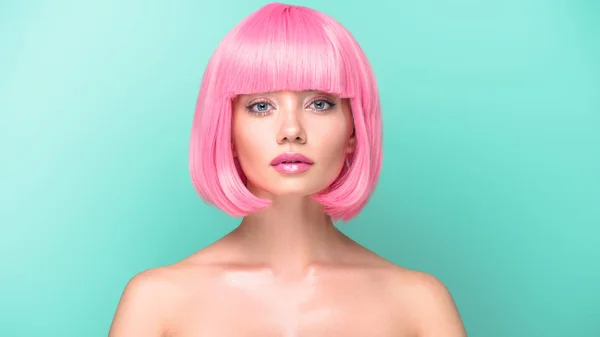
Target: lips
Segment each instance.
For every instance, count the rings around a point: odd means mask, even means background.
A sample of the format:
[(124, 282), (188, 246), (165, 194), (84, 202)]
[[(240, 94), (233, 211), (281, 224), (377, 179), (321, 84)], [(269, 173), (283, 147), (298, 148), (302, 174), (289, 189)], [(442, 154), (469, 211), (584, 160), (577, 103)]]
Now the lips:
[(313, 164), (313, 162), (308, 158), (298, 153), (285, 153), (278, 156), (272, 160), (270, 164), (274, 166), (284, 163), (289, 164), (299, 163), (308, 164)]
[(285, 153), (278, 156), (271, 161), (273, 168), (280, 173), (289, 174), (297, 174), (305, 172), (310, 169), (313, 163), (310, 159), (300, 154), (296, 153)]

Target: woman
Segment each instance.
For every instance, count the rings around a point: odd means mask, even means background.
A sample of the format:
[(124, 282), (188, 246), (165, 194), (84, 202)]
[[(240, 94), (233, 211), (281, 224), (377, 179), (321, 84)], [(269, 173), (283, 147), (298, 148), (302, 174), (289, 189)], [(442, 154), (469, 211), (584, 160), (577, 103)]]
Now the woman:
[(352, 219), (365, 206), (377, 183), (381, 162), (381, 117), (376, 83), (368, 60), (349, 32), (333, 19), (310, 8), (272, 3), (253, 13), (237, 25), (221, 42), (210, 61), (203, 78), (191, 134), (190, 165), (193, 183), (202, 199), (233, 216), (243, 216), (240, 226), (213, 244), (174, 264), (144, 271), (132, 278), (123, 293), (109, 333), (110, 337), (195, 336), (418, 336), (453, 337), (466, 335), (453, 301), (443, 284), (431, 276), (394, 265), (364, 248), (337, 230), (331, 221)]

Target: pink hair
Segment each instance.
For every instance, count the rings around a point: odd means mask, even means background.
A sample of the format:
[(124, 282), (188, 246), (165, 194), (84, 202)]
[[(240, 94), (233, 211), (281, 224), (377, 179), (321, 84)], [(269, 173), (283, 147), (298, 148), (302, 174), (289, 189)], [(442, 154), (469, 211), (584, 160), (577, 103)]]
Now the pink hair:
[(348, 165), (343, 168), (338, 177), (326, 191), (313, 196), (333, 219), (347, 221), (356, 216), (366, 204), (374, 190), (379, 177), (382, 158), (382, 128), (380, 107), (376, 81), (369, 62), (361, 48), (349, 32), (333, 18), (307, 7), (270, 3), (249, 15), (228, 33), (217, 47), (205, 70), (196, 106), (191, 135), (190, 158), (190, 170), (194, 187), (204, 201), (214, 205), (232, 216), (243, 216), (268, 206), (271, 201), (258, 198), (249, 192), (245, 185), (246, 178), (232, 154), (231, 139), (232, 99), (241, 94), (287, 90), (293, 91), (318, 90), (336, 94), (349, 99), (354, 121), (356, 144), (356, 151), (347, 157)]

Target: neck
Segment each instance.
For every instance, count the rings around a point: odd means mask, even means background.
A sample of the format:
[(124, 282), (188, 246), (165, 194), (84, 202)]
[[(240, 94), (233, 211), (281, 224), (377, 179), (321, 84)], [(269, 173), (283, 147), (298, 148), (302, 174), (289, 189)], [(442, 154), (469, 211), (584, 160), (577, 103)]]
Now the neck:
[(338, 250), (345, 237), (334, 225), (319, 203), (309, 197), (271, 197), (271, 206), (245, 217), (238, 228), (232, 233), (239, 243), (246, 257), (261, 264), (266, 264), (271, 269), (280, 273), (305, 273), (310, 272), (315, 263), (334, 259), (333, 253)]

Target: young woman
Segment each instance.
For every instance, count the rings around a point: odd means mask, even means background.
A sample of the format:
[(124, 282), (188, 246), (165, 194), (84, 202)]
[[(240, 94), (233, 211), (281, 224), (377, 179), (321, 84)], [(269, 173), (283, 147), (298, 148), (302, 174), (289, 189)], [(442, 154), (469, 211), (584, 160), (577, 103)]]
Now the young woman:
[(123, 293), (109, 333), (110, 337), (174, 336), (178, 337), (357, 336), (418, 336), (457, 337), (466, 335), (454, 302), (444, 285), (432, 276), (397, 266), (367, 250), (340, 232), (331, 221), (353, 219), (365, 205), (377, 184), (382, 160), (382, 126), (376, 82), (367, 58), (349, 32), (331, 17), (306, 7), (272, 3), (263, 7), (240, 22), (222, 41), (208, 64), (201, 86), (191, 135), (190, 166), (193, 183), (202, 199), (233, 216), (243, 216), (240, 226), (219, 240), (177, 263), (144, 271), (132, 278)]

